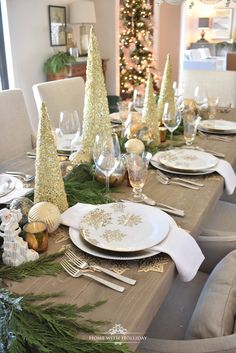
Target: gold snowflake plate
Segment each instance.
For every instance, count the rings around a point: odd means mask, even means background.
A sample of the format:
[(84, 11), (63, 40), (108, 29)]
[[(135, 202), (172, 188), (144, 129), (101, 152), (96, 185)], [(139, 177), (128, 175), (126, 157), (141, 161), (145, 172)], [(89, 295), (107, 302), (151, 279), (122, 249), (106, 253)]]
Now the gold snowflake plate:
[(175, 149), (171, 151), (161, 152), (159, 158), (160, 163), (165, 166), (172, 169), (187, 171), (191, 172), (192, 171), (200, 171), (208, 169), (213, 167), (218, 163), (218, 159), (212, 155), (208, 153), (196, 150), (186, 149)]
[(163, 240), (167, 236), (169, 229), (169, 223), (167, 219), (165, 219), (163, 212), (156, 208), (151, 208), (144, 205), (127, 202), (128, 203), (107, 204), (99, 206), (95, 209), (87, 213), (82, 219), (80, 225), (80, 235), (85, 241), (94, 246), (106, 250), (120, 252), (135, 252), (150, 248)]

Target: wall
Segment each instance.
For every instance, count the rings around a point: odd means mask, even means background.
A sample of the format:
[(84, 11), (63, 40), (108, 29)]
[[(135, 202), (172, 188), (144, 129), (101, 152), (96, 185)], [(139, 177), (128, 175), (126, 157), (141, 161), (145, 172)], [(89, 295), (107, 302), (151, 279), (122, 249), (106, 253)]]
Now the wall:
[[(214, 6), (210, 5), (206, 5), (200, 1), (196, 1), (192, 9), (185, 12), (185, 16), (187, 17), (187, 29), (185, 39), (185, 44), (187, 48), (191, 43), (191, 42), (195, 42), (200, 39), (200, 34), (201, 30), (198, 27), (198, 18), (203, 17), (208, 17), (212, 20), (213, 10), (215, 8), (225, 8), (225, 1), (220, 2)], [(229, 8), (233, 8), (232, 25), (231, 38), (236, 36), (236, 4), (231, 0)], [(224, 40), (218, 39), (212, 39), (211, 34), (211, 29), (209, 28), (206, 32), (205, 39), (211, 42), (218, 42)], [(211, 21), (210, 24), (211, 27)]]
[(119, 82), (119, 0), (94, 0), (96, 12), (96, 17), (97, 21), (95, 27), (95, 31), (97, 35), (100, 47), (102, 58), (108, 59), (107, 65), (106, 82), (107, 90), (110, 95), (119, 95), (119, 89), (120, 91)]
[(170, 54), (172, 64), (173, 74), (173, 80), (178, 81), (179, 60), (180, 46), (180, 36), (181, 14), (181, 6), (177, 5), (170, 5), (164, 2), (161, 6), (157, 7), (154, 15), (159, 17), (159, 24), (158, 43), (156, 49), (157, 53), (157, 63), (158, 69), (162, 74), (164, 69), (167, 54)]
[[(73, 0), (6, 0), (6, 8), (4, 12), (8, 17), (9, 29), (8, 47), (9, 62), (12, 61), (14, 75), (11, 79), (11, 88), (18, 87), (23, 90), (26, 100), (27, 105), (33, 125), (35, 131), (37, 128), (37, 112), (32, 91), (32, 85), (46, 80), (45, 76), (42, 69), (44, 63), (48, 57), (58, 50), (63, 50), (65, 47), (50, 47), (48, 19), (48, 5), (54, 5), (65, 6)], [(115, 50), (115, 37), (116, 33), (114, 29), (116, 24), (115, 19), (115, 10), (118, 0), (96, 0), (97, 21), (96, 28), (100, 44), (103, 57), (109, 59), (107, 79), (108, 90), (109, 94), (115, 94), (117, 87), (117, 80), (113, 65), (115, 65), (115, 58), (117, 54)], [(5, 24), (7, 19), (5, 18)]]

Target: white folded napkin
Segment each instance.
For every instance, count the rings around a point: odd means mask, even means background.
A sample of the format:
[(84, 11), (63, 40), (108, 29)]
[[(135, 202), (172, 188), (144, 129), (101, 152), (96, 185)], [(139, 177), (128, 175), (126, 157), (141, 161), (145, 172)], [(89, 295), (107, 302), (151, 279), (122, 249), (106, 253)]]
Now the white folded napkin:
[(211, 169), (219, 173), (224, 179), (225, 183), (225, 187), (226, 193), (230, 195), (233, 194), (234, 191), (236, 187), (236, 176), (234, 171), (230, 163), (227, 161), (219, 159), (217, 165)]
[(25, 196), (29, 194), (33, 191), (33, 188), (22, 188), (20, 189), (16, 189), (11, 192), (5, 196), (1, 197), (0, 200), (0, 204), (4, 204), (9, 203), (14, 199), (16, 198)]
[[(172, 258), (176, 265), (176, 267), (183, 282), (191, 281), (195, 276), (200, 266), (204, 259), (204, 257), (201, 250), (196, 242), (193, 237), (184, 230), (176, 226), (171, 224), (170, 230), (165, 240), (149, 249), (151, 250), (155, 250), (166, 253)], [(88, 212), (92, 210), (98, 206), (87, 204), (77, 203), (77, 204), (65, 211), (61, 216), (61, 223), (72, 228), (79, 229), (80, 222), (84, 215)], [(152, 207), (150, 206), (143, 206), (146, 207)]]

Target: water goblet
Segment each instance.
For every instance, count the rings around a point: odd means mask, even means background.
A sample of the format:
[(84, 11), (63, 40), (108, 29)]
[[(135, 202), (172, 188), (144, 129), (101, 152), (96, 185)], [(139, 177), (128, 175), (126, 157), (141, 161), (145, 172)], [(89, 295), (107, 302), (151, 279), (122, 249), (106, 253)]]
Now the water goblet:
[(144, 98), (142, 94), (140, 94), (142, 93), (137, 91), (139, 90), (134, 90), (133, 99), (133, 106), (136, 111), (140, 114), (142, 114), (144, 102)]
[(199, 110), (203, 109), (207, 107), (207, 102), (208, 102), (206, 89), (204, 87), (196, 86), (194, 93), (194, 98), (196, 105), (198, 109)]
[(59, 149), (72, 150), (72, 148), (71, 144), (77, 133), (80, 135), (81, 133), (81, 125), (78, 113), (76, 110), (70, 110), (72, 111), (67, 110), (69, 111), (64, 111), (60, 112), (59, 127), (59, 134), (57, 130), (57, 136), (59, 140), (60, 145)]
[(162, 116), (162, 121), (164, 125), (169, 131), (171, 135), (170, 138), (171, 141), (173, 141), (173, 132), (177, 129), (180, 124), (181, 120), (181, 113), (175, 106), (173, 110), (171, 106), (169, 103), (165, 103), (164, 107), (163, 118)]
[(128, 107), (128, 102), (122, 101), (121, 101), (117, 103), (118, 111), (119, 111), (120, 119), (122, 123), (126, 123), (125, 122), (127, 119), (129, 110)]
[(192, 145), (193, 142), (195, 138), (197, 130), (197, 127), (201, 119), (201, 117), (196, 115), (190, 114), (186, 114), (183, 119), (184, 131), (184, 137), (186, 145), (188, 146)]
[(106, 196), (109, 200), (109, 178), (119, 164), (121, 159), (120, 144), (117, 136), (114, 132), (110, 135), (102, 133), (96, 135), (93, 151), (93, 157), (96, 168), (105, 176), (106, 180)]
[(148, 166), (152, 155), (148, 152), (143, 152), (142, 154), (138, 154), (132, 153), (127, 156), (127, 165), (128, 175), (129, 181), (133, 189), (133, 191), (131, 197), (129, 197), (129, 200), (136, 202), (144, 201), (142, 200), (146, 197), (145, 196), (142, 192), (142, 190), (145, 184), (147, 178), (148, 172)]
[(216, 116), (217, 109), (219, 102), (219, 97), (209, 96), (208, 99), (209, 116), (209, 119), (214, 119)]

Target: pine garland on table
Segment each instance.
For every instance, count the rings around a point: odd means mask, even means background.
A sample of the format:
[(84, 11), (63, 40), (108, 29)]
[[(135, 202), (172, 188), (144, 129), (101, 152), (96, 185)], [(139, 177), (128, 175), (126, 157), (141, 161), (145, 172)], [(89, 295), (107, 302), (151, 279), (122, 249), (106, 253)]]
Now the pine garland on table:
[(49, 302), (37, 303), (58, 296), (58, 294), (53, 293), (45, 295), (33, 295), (17, 296), (4, 289), (0, 289), (0, 352), (9, 353), (103, 353), (132, 353), (125, 344), (117, 345), (114, 343), (100, 343), (92, 341), (83, 340), (78, 337), (78, 332), (94, 333), (98, 333), (100, 326), (107, 322), (90, 320), (85, 319), (82, 314), (88, 312), (105, 303), (105, 301), (101, 301), (94, 304), (88, 304), (79, 308), (75, 305), (69, 304), (54, 304)]

